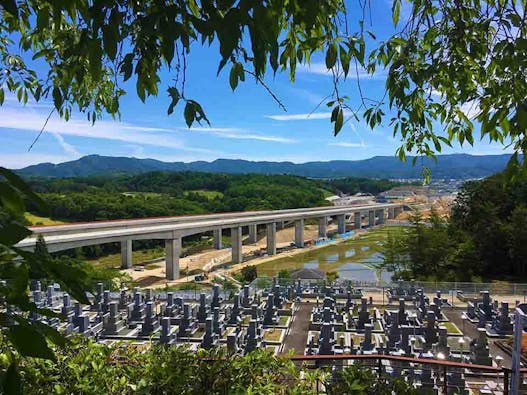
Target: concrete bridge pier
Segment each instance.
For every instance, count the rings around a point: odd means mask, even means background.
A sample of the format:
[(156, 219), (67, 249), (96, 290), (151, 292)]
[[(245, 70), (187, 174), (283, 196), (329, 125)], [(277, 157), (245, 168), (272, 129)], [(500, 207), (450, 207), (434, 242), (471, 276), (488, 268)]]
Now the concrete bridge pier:
[(300, 248), (304, 247), (304, 219), (300, 219), (296, 221), (295, 222), (295, 246)]
[(318, 237), (323, 238), (327, 237), (327, 217), (321, 217), (323, 218), (319, 218), (318, 229)]
[(369, 217), (368, 218), (369, 220), (368, 225), (369, 227), (373, 227), (375, 224), (375, 212), (372, 210), (368, 212)]
[(276, 223), (268, 223), (270, 224), (266, 224), (267, 242), (267, 254), (270, 255), (275, 255), (276, 253)]
[(253, 244), (257, 242), (257, 225), (255, 224), (248, 226), (249, 231), (249, 235), (248, 242), (251, 244)]
[(223, 248), (222, 241), (222, 229), (220, 228), (218, 229), (213, 230), (214, 244), (214, 249), (215, 249), (219, 250)]
[(388, 220), (396, 218), (395, 217), (395, 208), (393, 207), (389, 207), (388, 210)]
[(242, 227), (231, 228), (231, 235), (232, 257), (232, 263), (240, 263), (243, 261), (242, 244)]
[(165, 240), (165, 244), (166, 256), (165, 260), (166, 262), (166, 276), (167, 280), (175, 280), (179, 278), (180, 274), (179, 260), (180, 258), (182, 242), (181, 238), (171, 239)]
[(338, 234), (342, 234), (346, 232), (346, 215), (344, 214), (337, 216), (337, 224), (338, 228), (337, 230)]
[(378, 210), (377, 213), (378, 224), (384, 224), (385, 220), (385, 213), (384, 209), (380, 209), (382, 210)]
[(354, 215), (354, 228), (357, 229), (361, 229), (362, 223), (362, 217), (361, 212), (355, 212)]
[(133, 264), (132, 255), (133, 248), (132, 250), (132, 240), (131, 239), (127, 240), (121, 241), (121, 269), (125, 269), (132, 268)]

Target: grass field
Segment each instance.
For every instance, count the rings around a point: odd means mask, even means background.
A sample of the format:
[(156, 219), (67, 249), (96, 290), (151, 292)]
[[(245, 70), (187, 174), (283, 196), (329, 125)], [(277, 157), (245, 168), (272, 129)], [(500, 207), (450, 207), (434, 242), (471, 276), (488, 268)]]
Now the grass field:
[(318, 189), (323, 193), (323, 197), (325, 198), (335, 195), (334, 193), (325, 189), (321, 188)]
[(462, 334), (461, 330), (453, 323), (449, 322), (443, 322), (439, 325), (445, 326), (447, 330), (447, 334), (452, 335), (450, 334), (458, 335)]
[(161, 193), (149, 192), (124, 192), (123, 195), (131, 197), (142, 197), (147, 199), (150, 198), (156, 198), (162, 196), (162, 194)]
[(210, 200), (217, 198), (221, 198), (224, 196), (222, 192), (217, 191), (203, 190), (193, 190), (191, 191), (185, 192), (185, 196), (186, 195), (190, 192), (197, 194), (201, 196), (205, 197)]
[(283, 331), (280, 329), (273, 329), (271, 330), (267, 330), (264, 334), (263, 339), (269, 341), (279, 341), (282, 335)]
[[(134, 265), (153, 259), (163, 257), (165, 253), (164, 249), (151, 249), (153, 250), (148, 250), (132, 251), (132, 261)], [(105, 268), (120, 268), (121, 262), (121, 256), (119, 253), (105, 256), (91, 261), (95, 266)]]
[(30, 225), (58, 225), (63, 224), (66, 222), (50, 219), (52, 218), (38, 216), (28, 212), (27, 211), (24, 215), (24, 216), (27, 221), (29, 221)]
[(179, 290), (194, 291), (198, 292), (202, 290), (208, 290), (212, 289), (210, 284), (205, 284), (193, 282), (187, 282), (185, 283), (181, 283), (173, 285), (166, 287), (167, 292), (168, 291), (177, 291)]

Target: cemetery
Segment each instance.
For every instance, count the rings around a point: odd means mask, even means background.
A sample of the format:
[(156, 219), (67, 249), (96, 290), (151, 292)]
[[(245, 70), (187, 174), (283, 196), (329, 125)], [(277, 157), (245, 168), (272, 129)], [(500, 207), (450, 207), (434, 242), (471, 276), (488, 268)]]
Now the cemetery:
[[(82, 305), (72, 299), (55, 284), (43, 288), (40, 282), (34, 280), (31, 285), (31, 300), (39, 307), (51, 309), (62, 316), (64, 320), (32, 314), (31, 319), (41, 321), (67, 334), (79, 333), (106, 344), (114, 343), (183, 345), (193, 350), (221, 347), (233, 354), (243, 355), (261, 348), (278, 355), (286, 352), (291, 341), (305, 338), (304, 349), (295, 349), (295, 354), (314, 355), (388, 355), (443, 360), (498, 367), (504, 358), (494, 352), (491, 341), (511, 338), (513, 326), (508, 302), (494, 300), (486, 290), (468, 301), (465, 309), (454, 308), (440, 291), (430, 294), (412, 285), (396, 284), (385, 290), (389, 303), (384, 306), (360, 288), (344, 284), (332, 285), (303, 282), (299, 280), (283, 285), (275, 277), (269, 285), (261, 289), (246, 284), (238, 291), (228, 293), (215, 284), (210, 292), (203, 292), (195, 298), (186, 298), (175, 292), (154, 292), (150, 289), (123, 289), (117, 292), (106, 290), (100, 282), (89, 306)], [(411, 370), (413, 383), (423, 388), (438, 389), (444, 379), (432, 369), (404, 369), (402, 364), (385, 361), (384, 369), (392, 375), (408, 375)], [(449, 371), (448, 382), (464, 389), (471, 372), (464, 370)], [(307, 309), (308, 322), (300, 322), (299, 309)], [(453, 314), (464, 320), (462, 327), (449, 319)], [(295, 327), (307, 324), (307, 333), (297, 333)]]

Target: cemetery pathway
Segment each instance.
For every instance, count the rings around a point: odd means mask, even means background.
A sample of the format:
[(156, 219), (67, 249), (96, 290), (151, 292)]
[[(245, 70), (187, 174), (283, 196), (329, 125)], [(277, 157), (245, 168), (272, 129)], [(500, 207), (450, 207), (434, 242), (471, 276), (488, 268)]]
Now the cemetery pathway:
[(299, 305), (299, 310), (294, 315), (295, 318), (291, 326), (289, 335), (285, 338), (283, 353), (285, 354), (289, 352), (289, 350), (294, 349), (296, 354), (303, 354), (306, 346), (309, 328), (311, 309), (312, 311), (312, 305), (302, 301)]
[[(476, 325), (472, 323), (462, 319), (461, 314), (461, 310), (450, 310), (447, 306), (441, 310), (447, 317), (450, 321), (454, 323), (460, 330), (464, 331), (465, 336), (468, 336), (473, 339), (478, 337), (478, 334)], [(488, 338), (490, 353), (493, 356), (500, 355), (503, 359), (503, 366), (508, 367), (512, 367), (512, 360), (510, 356), (494, 344), (494, 339)]]

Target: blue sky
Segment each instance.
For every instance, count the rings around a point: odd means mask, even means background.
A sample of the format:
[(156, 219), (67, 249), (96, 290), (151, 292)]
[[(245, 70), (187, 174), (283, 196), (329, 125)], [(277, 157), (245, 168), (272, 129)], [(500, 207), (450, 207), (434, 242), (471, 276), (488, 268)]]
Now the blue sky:
[[(15, 168), (43, 162), (58, 163), (90, 154), (152, 158), (169, 161), (213, 160), (219, 158), (238, 158), (252, 160), (285, 161), (297, 162), (336, 160), (357, 160), (379, 155), (393, 155), (399, 144), (392, 136), (392, 132), (388, 125), (371, 130), (362, 122), (348, 122), (337, 137), (333, 137), (327, 106), (323, 105), (309, 117), (307, 116), (332, 89), (331, 79), (326, 72), (322, 58), (313, 57), (311, 66), (299, 67), (294, 85), (290, 83), (287, 73), (267, 76), (266, 82), (286, 106), (287, 112), (283, 111), (263, 88), (250, 79), (240, 84), (233, 94), (228, 82), (228, 67), (217, 78), (216, 73), (219, 57), (217, 49), (195, 45), (189, 58), (186, 91), (186, 95), (200, 102), (212, 124), (187, 128), (182, 117), (182, 108), (178, 107), (171, 116), (166, 115), (169, 100), (164, 92), (172, 77), (169, 71), (163, 71), (159, 97), (149, 97), (144, 104), (136, 97), (133, 80), (124, 86), (131, 92), (123, 98), (121, 104), (121, 121), (115, 121), (107, 115), (91, 126), (84, 114), (74, 114), (68, 123), (55, 116), (51, 118), (44, 133), (29, 153), (29, 147), (43, 125), (52, 105), (48, 102), (19, 104), (14, 96), (7, 96), (4, 104), (0, 109), (0, 165)], [(379, 38), (390, 33), (391, 25), (390, 0), (372, 2), (373, 29)], [(474, 146), (455, 147), (444, 153), (465, 152), (475, 154), (497, 154), (506, 152), (499, 146), (477, 141)], [(384, 74), (380, 72), (373, 77), (361, 77), (362, 90), (369, 96), (378, 97), (384, 91)], [(341, 90), (350, 97), (352, 106), (358, 102), (357, 84), (355, 78), (348, 78)]]

